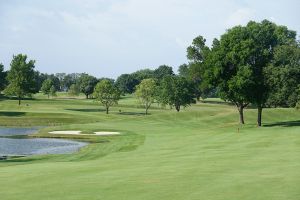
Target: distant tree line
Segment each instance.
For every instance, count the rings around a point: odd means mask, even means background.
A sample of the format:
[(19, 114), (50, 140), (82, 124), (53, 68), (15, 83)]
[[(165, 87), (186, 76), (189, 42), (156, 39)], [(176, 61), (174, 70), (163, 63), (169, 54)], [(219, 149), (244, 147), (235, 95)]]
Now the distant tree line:
[(114, 80), (107, 78), (103, 78), (97, 79), (97, 78), (86, 73), (70, 73), (72, 74), (61, 73), (51, 74), (41, 73), (35, 70), (35, 60), (28, 60), (26, 55), (18, 54), (20, 55), (14, 55), (10, 65), (10, 70), (4, 72), (4, 66), (0, 62), (0, 92), (2, 91), (8, 96), (16, 96), (19, 100), (19, 104), (21, 103), (21, 99), (27, 96), (29, 97), (33, 94), (40, 92), (42, 92), (49, 97), (52, 96), (56, 96), (56, 92), (68, 92), (71, 96), (76, 96), (82, 93), (88, 98), (92, 95), (95, 87), (98, 82), (104, 79), (109, 80), (113, 82)]
[(4, 67), (0, 63), (0, 91), (7, 95), (17, 97), (20, 105), (22, 97), (31, 95), (40, 91), (49, 96), (55, 96), (57, 91), (66, 91), (73, 96), (83, 93), (88, 98), (93, 97), (104, 105), (108, 114), (110, 106), (117, 104), (121, 95), (134, 94), (145, 109), (146, 115), (151, 105), (155, 102), (162, 106), (174, 107), (179, 112), (182, 107), (186, 107), (200, 99), (204, 99), (208, 97), (219, 97), (226, 101), (233, 103), (237, 107), (241, 124), (245, 124), (244, 115), (244, 109), (250, 105), (257, 108), (257, 125), (261, 127), (263, 107), (295, 107), (300, 108), (300, 43), (296, 39), (296, 32), (291, 30), (284, 26), (279, 26), (267, 20), (260, 22), (251, 21), (245, 26), (236, 26), (228, 30), (218, 39), (214, 39), (211, 47), (207, 47), (205, 38), (201, 36), (196, 37), (187, 49), (187, 57), (189, 62), (180, 66), (176, 76), (171, 66), (162, 65), (155, 69), (144, 69), (128, 74), (122, 74), (115, 80), (107, 78), (98, 79), (91, 75), (84, 73), (76, 73), (68, 74), (64, 73), (50, 74), (45, 74), (34, 70), (35, 61), (31, 60), (27, 61), (27, 56), (21, 54), (14, 56), (10, 65), (10, 70), (4, 72)]

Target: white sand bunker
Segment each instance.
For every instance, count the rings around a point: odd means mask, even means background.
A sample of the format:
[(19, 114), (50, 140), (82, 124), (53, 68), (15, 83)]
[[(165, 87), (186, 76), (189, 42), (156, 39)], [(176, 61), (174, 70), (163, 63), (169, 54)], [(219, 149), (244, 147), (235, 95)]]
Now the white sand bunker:
[(117, 132), (111, 132), (105, 131), (97, 132), (93, 132), (96, 134), (86, 134), (80, 133), (83, 131), (53, 131), (48, 133), (53, 134), (58, 134), (73, 135), (94, 135), (101, 136), (114, 135), (118, 135), (121, 133)]
[(118, 135), (121, 133), (117, 132), (107, 132), (103, 131), (101, 132), (93, 132), (97, 135)]
[(53, 131), (48, 133), (53, 134), (63, 134), (74, 135), (78, 135), (82, 132), (80, 131)]

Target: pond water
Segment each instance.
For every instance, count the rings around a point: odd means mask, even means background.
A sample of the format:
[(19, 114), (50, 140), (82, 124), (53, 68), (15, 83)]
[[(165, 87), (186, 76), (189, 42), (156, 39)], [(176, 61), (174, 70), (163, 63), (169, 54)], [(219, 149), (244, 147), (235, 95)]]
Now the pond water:
[(30, 128), (14, 128), (0, 127), (0, 136), (6, 136), (23, 135), (27, 135), (32, 134), (38, 131), (38, 127)]
[(25, 155), (23, 156), (30, 155), (55, 154), (63, 154), (72, 153), (77, 151), (88, 143), (74, 141), (70, 140), (61, 139), (39, 138), (22, 139), (18, 138), (7, 138), (7, 136), (20, 135), (26, 135), (34, 133), (39, 129), (36, 128), (0, 128), (0, 156), (8, 156)]

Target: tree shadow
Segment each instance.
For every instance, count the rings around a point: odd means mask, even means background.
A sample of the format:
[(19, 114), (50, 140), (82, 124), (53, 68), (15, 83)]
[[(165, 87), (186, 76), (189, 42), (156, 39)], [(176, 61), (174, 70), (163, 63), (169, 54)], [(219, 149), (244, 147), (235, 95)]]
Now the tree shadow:
[[(146, 115), (144, 112), (120, 112), (117, 114), (121, 115), (125, 115), (138, 116), (142, 116)], [(148, 113), (147, 115), (148, 115), (152, 115)]]
[(0, 111), (0, 116), (11, 117), (24, 116), (25, 114), (25, 112), (6, 112)]
[(286, 127), (291, 127), (300, 126), (300, 120), (295, 120), (297, 121), (293, 121), (279, 122), (267, 124), (264, 125), (264, 127), (273, 127), (277, 126)]
[(235, 105), (233, 103), (229, 102), (221, 101), (207, 100), (201, 100), (198, 102), (211, 104), (224, 105)]
[(71, 111), (86, 112), (103, 112), (107, 110), (104, 109), (64, 109), (67, 110)]

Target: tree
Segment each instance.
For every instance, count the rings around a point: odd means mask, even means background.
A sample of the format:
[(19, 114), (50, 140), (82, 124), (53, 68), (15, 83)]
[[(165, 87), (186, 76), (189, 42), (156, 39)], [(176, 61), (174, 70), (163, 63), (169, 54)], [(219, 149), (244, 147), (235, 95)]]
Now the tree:
[(62, 84), (61, 84), (63, 88), (61, 89), (66, 90), (68, 91), (70, 89), (71, 85), (76, 84), (78, 81), (79, 76), (80, 78), (80, 74), (76, 73), (71, 73), (73, 74), (68, 74), (63, 77), (63, 79)]
[(154, 78), (158, 79), (159, 81), (163, 79), (165, 77), (170, 75), (174, 75), (174, 73), (172, 67), (166, 65), (162, 65), (160, 66), (156, 69), (155, 69), (153, 73), (154, 73)]
[(44, 94), (48, 96), (48, 100), (49, 98), (50, 93), (51, 95), (51, 89), (53, 86), (55, 90), (55, 86), (53, 84), (52, 80), (49, 78), (45, 80), (42, 85), (41, 90), (43, 93)]
[(154, 71), (150, 69), (141, 69), (143, 70), (139, 70), (131, 74), (133, 77), (133, 78), (138, 80), (139, 81), (138, 84), (144, 79), (150, 78), (154, 78)]
[(179, 76), (180, 76), (184, 77), (188, 79), (189, 77), (189, 65), (185, 64), (183, 64), (178, 67), (178, 72)]
[(57, 92), (58, 91), (59, 91), (61, 87), (60, 79), (55, 75), (53, 74), (49, 74), (51, 75), (47, 75), (47, 79), (48, 77), (52, 82)]
[(43, 74), (38, 71), (34, 71), (34, 78), (35, 86), (34, 93), (37, 93), (41, 90), (42, 84), (47, 78), (43, 76), (45, 74)]
[(205, 63), (206, 69), (205, 76), (210, 83), (218, 87), (219, 95), (223, 100), (232, 102), (237, 107), (239, 114), (239, 120), (241, 124), (244, 124), (244, 108), (250, 103), (250, 99), (248, 95), (252, 90), (254, 86), (252, 81), (250, 75), (252, 75), (252, 71), (246, 61), (245, 56), (248, 56), (251, 52), (251, 48), (246, 47), (248, 42), (245, 38), (247, 35), (246, 29), (242, 27), (238, 26), (231, 29), (226, 33), (222, 35), (220, 41), (214, 40), (213, 46), (209, 54), (207, 55)]
[(153, 102), (154, 102), (156, 95), (156, 83), (154, 79), (144, 79), (136, 88), (135, 94), (136, 96), (139, 100), (145, 107), (145, 112), (146, 116), (148, 114), (148, 110)]
[(298, 110), (300, 110), (300, 100), (298, 103), (297, 101), (296, 108)]
[(140, 82), (140, 81), (131, 74), (121, 74), (117, 79), (115, 84), (119, 89), (122, 94), (126, 94), (127, 93), (132, 94), (134, 92), (135, 88)]
[(59, 87), (59, 91), (63, 91), (65, 89), (64, 86), (64, 81), (63, 83), (64, 79), (65, 75), (66, 77), (66, 73), (56, 73), (55, 76), (56, 77), (58, 78), (60, 84)]
[(81, 92), (85, 94), (87, 100), (89, 98), (89, 94), (90, 96), (93, 92), (96, 85), (98, 81), (97, 78), (94, 77), (84, 73), (79, 77), (78, 82), (80, 89)]
[(68, 92), (69, 95), (72, 96), (78, 96), (80, 93), (80, 89), (78, 85), (76, 84), (72, 84), (69, 89)]
[(210, 49), (205, 45), (206, 41), (206, 39), (201, 36), (198, 36), (193, 40), (192, 45), (187, 48), (187, 57), (189, 61), (189, 65), (187, 65), (185, 75), (186, 73), (186, 78), (190, 80), (194, 83), (195, 87), (195, 95), (198, 100), (199, 100), (201, 96), (204, 100), (209, 95), (214, 89), (209, 83), (207, 80), (205, 72), (207, 67), (205, 64), (205, 62), (210, 52)]
[(158, 91), (158, 100), (160, 104), (174, 106), (178, 113), (180, 111), (181, 105), (185, 107), (191, 104), (191, 103), (195, 103), (193, 92), (193, 84), (189, 81), (183, 77), (175, 76), (166, 76), (161, 82)]
[(297, 103), (300, 99), (300, 50), (299, 45), (281, 45), (283, 46), (276, 47), (274, 51), (274, 58), (271, 64), (266, 68), (265, 73), (270, 90), (270, 93), (266, 104), (269, 106), (273, 106), (275, 107), (279, 106), (286, 107), (295, 107)]
[(105, 79), (96, 84), (93, 95), (96, 99), (96, 100), (100, 102), (106, 109), (106, 114), (110, 113), (109, 112), (109, 108), (114, 105), (118, 103), (118, 101), (120, 98), (120, 92), (118, 89), (111, 81)]
[(3, 64), (0, 63), (0, 92), (4, 89), (7, 83), (6, 78), (6, 72), (4, 72), (4, 68)]
[(10, 71), (9, 71), (7, 76), (8, 84), (7, 88), (4, 90), (5, 94), (9, 95), (13, 95), (17, 96), (19, 106), (21, 103), (21, 99), (25, 96), (29, 96), (34, 93), (35, 89), (34, 74), (34, 65), (35, 61), (33, 60), (28, 61), (30, 62), (25, 61), (27, 60), (27, 55), (26, 55), (19, 54), (15, 56), (14, 55), (10, 65), (11, 66)]
[(236, 104), (240, 112), (240, 119), (242, 119), (242, 114), (241, 110), (250, 103), (251, 103), (257, 106), (258, 113), (257, 118), (257, 125), (261, 127), (262, 111), (270, 94), (270, 87), (267, 80), (266, 70), (274, 58), (274, 49), (281, 45), (290, 45), (295, 43), (295, 37), (296, 33), (287, 29), (286, 27), (277, 25), (264, 19), (261, 23), (251, 21), (245, 26), (236, 26), (229, 30), (223, 35), (221, 37), (220, 41), (216, 40), (214, 42), (213, 47), (207, 57), (206, 66), (210, 66), (210, 69), (206, 71), (208, 73), (212, 83), (213, 81), (218, 87), (222, 98)]
[(248, 63), (251, 67), (253, 71), (253, 79), (255, 86), (251, 93), (250, 99), (251, 103), (255, 104), (258, 110), (257, 123), (258, 126), (261, 126), (262, 122), (262, 111), (267, 101), (270, 94), (270, 88), (267, 79), (266, 68), (273, 62), (274, 58), (274, 52), (277, 47), (284, 45), (292, 45), (296, 44), (296, 32), (294, 31), (288, 30), (288, 28), (284, 26), (279, 26), (267, 20), (264, 20), (260, 23), (254, 22), (252, 21), (247, 24), (246, 29), (248, 34), (247, 40), (249, 41), (247, 45), (251, 52), (246, 58)]
[(50, 94), (52, 97), (57, 96), (56, 91), (56, 89), (54, 85), (52, 85), (50, 89)]

